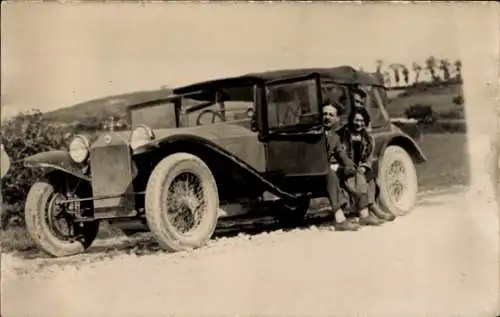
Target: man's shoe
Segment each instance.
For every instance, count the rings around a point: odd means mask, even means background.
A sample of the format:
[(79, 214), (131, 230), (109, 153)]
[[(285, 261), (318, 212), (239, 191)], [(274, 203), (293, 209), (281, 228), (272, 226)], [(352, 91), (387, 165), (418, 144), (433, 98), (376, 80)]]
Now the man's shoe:
[(391, 213), (385, 212), (382, 209), (375, 205), (371, 205), (369, 208), (370, 211), (377, 217), (386, 221), (391, 221), (395, 220), (396, 217)]
[(338, 223), (338, 222), (334, 224), (335, 230), (336, 231), (357, 231), (360, 227), (359, 225), (351, 221), (345, 221)]
[(377, 218), (371, 214), (368, 216), (359, 218), (359, 224), (363, 226), (377, 226), (385, 222), (386, 221)]

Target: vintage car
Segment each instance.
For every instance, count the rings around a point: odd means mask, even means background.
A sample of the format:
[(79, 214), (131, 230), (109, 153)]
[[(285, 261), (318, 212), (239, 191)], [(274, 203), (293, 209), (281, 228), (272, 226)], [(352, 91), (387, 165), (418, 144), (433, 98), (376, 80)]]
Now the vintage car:
[(425, 162), (426, 158), (415, 142), (392, 123), (385, 107), (387, 100), (384, 86), (372, 75), (347, 66), (327, 68), (277, 70), (206, 81), (174, 89), (172, 95), (132, 105), (127, 109), (131, 131), (104, 131), (93, 137), (77, 134), (69, 144), (68, 150), (41, 153), (25, 159), (25, 166), (47, 169), (46, 177), (32, 186), (27, 198), (25, 212), (27, 228), (38, 245), (52, 256), (66, 256), (82, 252), (91, 245), (97, 234), (100, 220), (124, 226), (135, 221), (147, 226), (162, 247), (172, 252), (201, 247), (212, 237), (219, 219), (247, 215), (258, 210), (268, 210), (280, 221), (292, 223), (303, 219), (313, 198), (326, 197), (326, 175), (329, 169), (321, 109), (325, 96), (343, 103), (347, 116), (352, 103), (352, 87), (362, 86), (369, 96), (368, 109), (372, 119), (371, 130), (375, 137), (380, 205), (397, 215), (407, 214), (413, 207), (417, 197), (418, 186), (415, 164)]

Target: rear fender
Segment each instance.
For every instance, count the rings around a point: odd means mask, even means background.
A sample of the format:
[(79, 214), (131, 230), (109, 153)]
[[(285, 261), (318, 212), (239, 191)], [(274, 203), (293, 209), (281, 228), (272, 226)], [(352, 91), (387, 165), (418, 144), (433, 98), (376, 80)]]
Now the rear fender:
[(389, 138), (385, 143), (380, 154), (382, 155), (386, 147), (393, 145), (399, 146), (403, 148), (411, 157), (416, 164), (421, 164), (427, 162), (428, 160), (426, 156), (416, 142), (409, 137), (403, 134), (396, 134)]
[(403, 133), (398, 132), (388, 136), (384, 136), (383, 139), (376, 140), (376, 155), (378, 159), (375, 163), (374, 170), (378, 175), (378, 166), (379, 162), (382, 157), (384, 152), (387, 147), (392, 145), (399, 146), (405, 150), (410, 156), (415, 164), (421, 164), (427, 162), (428, 160), (427, 158), (416, 142), (409, 137)]
[(31, 168), (45, 168), (51, 170), (58, 170), (72, 175), (79, 178), (91, 182), (90, 178), (84, 174), (83, 170), (84, 166), (76, 163), (72, 160), (68, 152), (59, 150), (57, 151), (51, 151), (39, 153), (28, 157), (23, 160), (26, 167)]
[[(185, 150), (195, 155), (199, 155), (202, 153), (209, 153), (200, 158), (206, 162), (208, 166), (216, 164), (219, 166), (225, 162), (230, 162), (235, 164), (239, 170), (253, 181), (261, 185), (264, 189), (281, 198), (293, 200), (298, 198), (302, 195), (297, 195), (283, 190), (264, 177), (256, 170), (251, 166), (245, 162), (209, 140), (193, 135), (174, 135), (161, 140), (148, 144), (149, 151), (141, 151), (141, 155), (151, 155), (163, 157), (171, 153), (172, 148)], [(208, 161), (209, 157), (221, 158)]]

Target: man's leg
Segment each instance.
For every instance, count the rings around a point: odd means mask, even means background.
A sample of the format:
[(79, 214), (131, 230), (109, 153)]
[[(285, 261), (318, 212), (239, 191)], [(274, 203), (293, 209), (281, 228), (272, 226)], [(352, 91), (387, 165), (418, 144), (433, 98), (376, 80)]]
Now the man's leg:
[(383, 211), (377, 204), (376, 200), (376, 196), (377, 186), (374, 179), (368, 179), (368, 208), (371, 213), (378, 218), (383, 220), (386, 221), (393, 221), (396, 217), (391, 213)]
[(369, 225), (373, 226), (377, 226), (383, 223), (385, 221), (378, 218), (371, 214), (369, 208), (370, 204), (369, 202), (368, 195), (366, 194), (361, 194), (358, 201), (359, 202), (357, 206), (359, 211), (359, 224), (365, 226)]
[(334, 225), (336, 230), (341, 231), (355, 231), (359, 229), (359, 225), (352, 222), (346, 220), (343, 208), (346, 205), (347, 201), (346, 197), (342, 194), (339, 181), (335, 171), (331, 170), (330, 171), (327, 177), (327, 187), (328, 197), (331, 206), (334, 213), (335, 221)]

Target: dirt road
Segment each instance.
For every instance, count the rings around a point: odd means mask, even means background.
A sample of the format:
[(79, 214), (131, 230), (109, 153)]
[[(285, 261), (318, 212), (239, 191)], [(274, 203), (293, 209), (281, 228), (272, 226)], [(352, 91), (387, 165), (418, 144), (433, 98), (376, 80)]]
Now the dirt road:
[(463, 193), (443, 193), (424, 196), (412, 214), (380, 227), (365, 228), (361, 231), (353, 233), (332, 232), (321, 226), (216, 239), (205, 248), (189, 253), (167, 254), (149, 249), (142, 256), (126, 251), (134, 248), (121, 246), (107, 254), (97, 246), (88, 254), (64, 260), (41, 259), (21, 260), (11, 255), (2, 257), (2, 316), (121, 316), (197, 316), (218, 315), (362, 316), (494, 316), (498, 294), (498, 222), (496, 206), (490, 204), (480, 207), (469, 201)]

